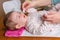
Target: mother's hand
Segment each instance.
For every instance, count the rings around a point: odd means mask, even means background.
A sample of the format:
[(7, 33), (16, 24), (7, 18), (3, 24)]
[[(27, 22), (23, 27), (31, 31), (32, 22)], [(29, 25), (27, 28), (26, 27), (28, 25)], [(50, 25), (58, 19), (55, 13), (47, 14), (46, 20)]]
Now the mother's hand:
[(53, 11), (49, 11), (48, 14), (49, 15), (44, 15), (43, 18), (44, 21), (47, 21), (53, 23), (60, 23), (60, 12)]

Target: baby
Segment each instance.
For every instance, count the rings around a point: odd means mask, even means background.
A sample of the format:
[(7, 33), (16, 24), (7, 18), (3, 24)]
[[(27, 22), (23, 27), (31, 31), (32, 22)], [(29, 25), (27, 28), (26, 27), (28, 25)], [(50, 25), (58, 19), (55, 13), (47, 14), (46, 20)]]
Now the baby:
[[(20, 29), (21, 27), (25, 27), (26, 29), (26, 30), (35, 35), (41, 35), (46, 33), (50, 33), (60, 29), (59, 25), (60, 27), (60, 24), (51, 24), (46, 21), (43, 21), (41, 18), (44, 14), (47, 15), (48, 11), (43, 10), (45, 11), (37, 11), (36, 9), (32, 8), (31, 8), (27, 10), (28, 14), (28, 15), (27, 17), (24, 13), (14, 12), (15, 11), (10, 12), (6, 15), (5, 22), (4, 22), (6, 27), (11, 30)], [(57, 10), (57, 5), (54, 7), (53, 10), (55, 10), (55, 7), (56, 7), (56, 8)], [(59, 9), (58, 10), (59, 12)]]

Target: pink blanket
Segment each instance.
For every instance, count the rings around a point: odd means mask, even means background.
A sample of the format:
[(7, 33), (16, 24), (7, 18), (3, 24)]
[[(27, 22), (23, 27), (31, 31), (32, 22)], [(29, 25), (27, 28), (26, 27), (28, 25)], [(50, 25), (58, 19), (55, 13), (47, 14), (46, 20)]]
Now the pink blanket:
[(5, 33), (5, 36), (10, 37), (18, 37), (23, 33), (24, 29), (24, 27), (23, 27), (18, 30), (13, 30), (15, 31), (9, 30), (8, 29)]

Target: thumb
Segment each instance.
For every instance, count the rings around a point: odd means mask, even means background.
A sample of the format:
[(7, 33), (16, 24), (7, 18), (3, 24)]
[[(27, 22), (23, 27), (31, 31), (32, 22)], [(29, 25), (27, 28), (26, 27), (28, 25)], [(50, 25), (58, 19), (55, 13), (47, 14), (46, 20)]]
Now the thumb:
[(26, 9), (32, 8), (32, 5), (28, 5), (25, 9), (28, 10)]
[(56, 13), (55, 11), (48, 11), (48, 15), (52, 15)]
[(22, 6), (23, 9), (27, 7), (29, 4), (29, 2), (24, 2)]
[(34, 2), (33, 4), (29, 4), (26, 8), (26, 10), (30, 8), (36, 7), (35, 6)]

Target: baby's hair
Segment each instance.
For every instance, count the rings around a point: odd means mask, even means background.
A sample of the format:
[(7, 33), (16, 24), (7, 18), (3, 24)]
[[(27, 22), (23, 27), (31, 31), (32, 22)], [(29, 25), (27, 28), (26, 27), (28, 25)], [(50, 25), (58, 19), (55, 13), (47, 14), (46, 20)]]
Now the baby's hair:
[[(4, 25), (6, 28), (7, 29), (14, 30), (14, 28), (12, 26), (13, 29), (9, 28), (7, 25), (9, 22), (8, 19), (10, 16), (14, 11), (10, 11), (12, 12), (7, 13), (4, 18)], [(10, 25), (11, 24), (9, 24), (9, 25)]]

